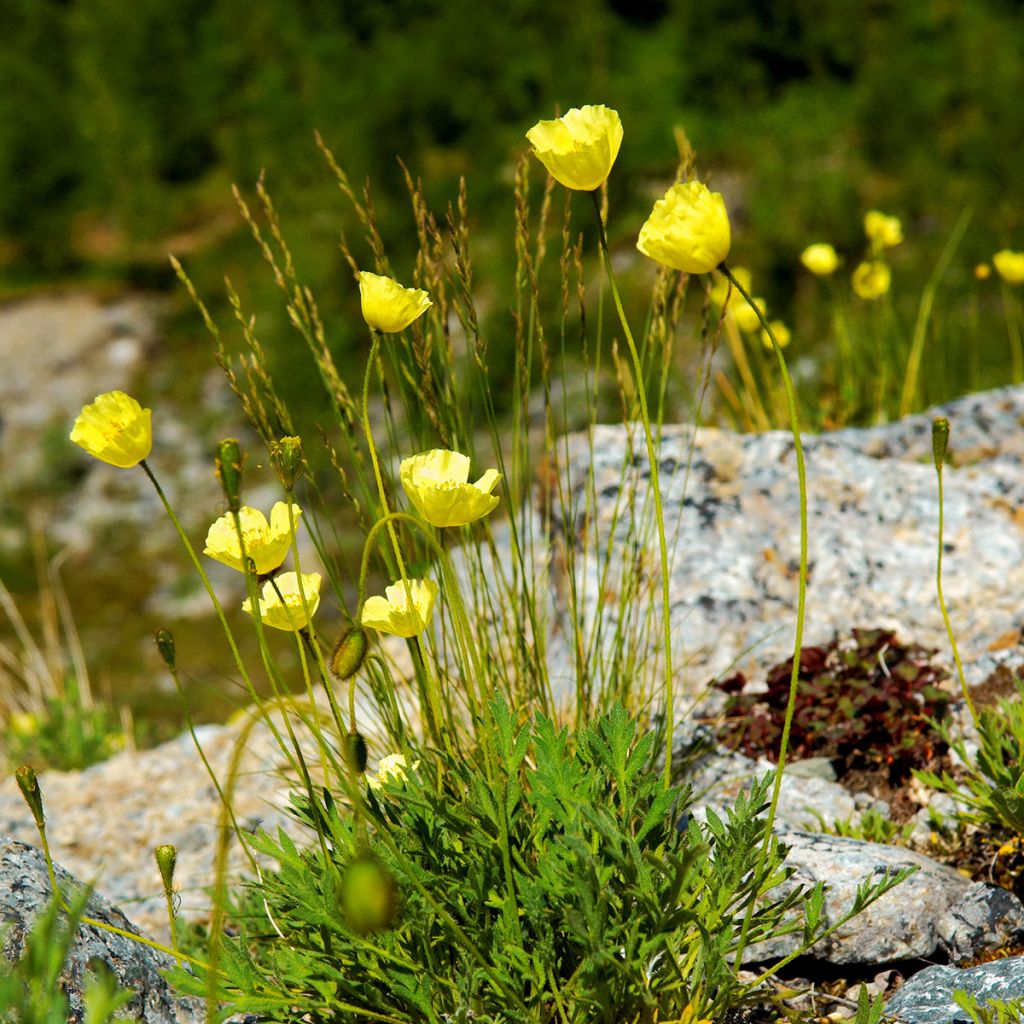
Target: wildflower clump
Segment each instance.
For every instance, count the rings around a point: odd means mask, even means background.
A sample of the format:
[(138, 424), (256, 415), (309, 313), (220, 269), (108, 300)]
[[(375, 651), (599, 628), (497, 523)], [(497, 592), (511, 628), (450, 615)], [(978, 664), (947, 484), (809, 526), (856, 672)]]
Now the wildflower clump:
[(371, 328), (382, 333), (399, 333), (421, 316), (433, 304), (428, 295), (424, 290), (407, 288), (387, 277), (363, 271), (358, 274), (362, 316)]
[(623, 130), (619, 114), (614, 110), (602, 105), (588, 105), (581, 108), (572, 108), (558, 120), (541, 120), (525, 134), (536, 156), (559, 183), (572, 190), (593, 191), (605, 182), (617, 157), (623, 137)]
[[(278, 502), (272, 507), (269, 524), (262, 511), (246, 506), (241, 507), (238, 513), (239, 523), (237, 529), (233, 513), (229, 513), (216, 520), (208, 531), (204, 553), (211, 558), (239, 571), (245, 571), (245, 560), (250, 559), (255, 563), (257, 575), (266, 575), (281, 566), (291, 546), (291, 528), (292, 516), (296, 522), (303, 512), (298, 505)], [(244, 545), (244, 554), (239, 541), (239, 527)]]
[(439, 528), (464, 525), (484, 517), (498, 505), (499, 497), (491, 493), (502, 477), (495, 469), (489, 469), (474, 483), (468, 483), (470, 459), (457, 451), (435, 449), (404, 459), (400, 466), (400, 479), (406, 493), (419, 514), (430, 523)]
[(152, 446), (151, 410), (142, 408), (139, 402), (121, 390), (99, 394), (92, 403), (84, 407), (76, 419), (69, 439), (97, 459), (120, 468), (131, 468), (149, 456)]
[(640, 232), (637, 247), (643, 254), (673, 269), (693, 274), (709, 273), (720, 265), (728, 255), (731, 242), (730, 222), (721, 193), (711, 192), (704, 184), (697, 181), (673, 185), (656, 204)]

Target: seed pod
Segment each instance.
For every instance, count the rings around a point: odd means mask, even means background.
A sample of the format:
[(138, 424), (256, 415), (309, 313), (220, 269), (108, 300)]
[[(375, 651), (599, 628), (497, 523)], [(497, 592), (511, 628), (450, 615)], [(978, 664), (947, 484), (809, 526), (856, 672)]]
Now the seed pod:
[(336, 645), (330, 661), (330, 669), (333, 676), (339, 681), (347, 681), (361, 669), (368, 650), (368, 639), (364, 630), (358, 626), (353, 626), (343, 635)]
[(242, 469), (244, 460), (238, 439), (230, 438), (221, 441), (217, 447), (216, 471), (226, 498), (230, 512), (237, 513), (241, 507), (241, 485)]

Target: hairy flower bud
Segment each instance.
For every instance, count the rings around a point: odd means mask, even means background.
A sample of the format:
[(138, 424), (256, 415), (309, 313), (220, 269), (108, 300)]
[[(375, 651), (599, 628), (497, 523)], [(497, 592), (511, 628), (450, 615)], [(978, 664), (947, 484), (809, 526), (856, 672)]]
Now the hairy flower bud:
[(158, 650), (168, 669), (173, 673), (176, 669), (176, 651), (174, 638), (170, 631), (164, 628), (158, 628), (154, 634), (154, 639)]
[(358, 626), (353, 626), (343, 635), (334, 648), (329, 667), (332, 674), (338, 681), (346, 681), (353, 677), (361, 668), (365, 659), (368, 648), (368, 639), (364, 630)]
[(33, 815), (37, 828), (42, 831), (45, 827), (45, 817), (41, 795), (35, 770), (29, 765), (25, 765), (18, 768), (15, 772), (16, 782)]
[(367, 762), (367, 747), (365, 739), (359, 731), (355, 730), (347, 734), (347, 745), (346, 752), (349, 765), (355, 773), (360, 774), (365, 773)]
[(173, 892), (173, 880), (177, 854), (175, 846), (167, 843), (156, 847), (154, 852), (165, 894)]
[(944, 417), (937, 417), (933, 419), (932, 430), (932, 442), (934, 462), (937, 470), (941, 471), (947, 451), (950, 431), (950, 425), (948, 419)]
[(289, 493), (293, 490), (296, 483), (304, 474), (306, 467), (306, 463), (304, 458), (301, 438), (294, 436), (287, 436), (278, 441), (272, 443), (270, 447), (270, 456), (276, 472), (284, 487)]

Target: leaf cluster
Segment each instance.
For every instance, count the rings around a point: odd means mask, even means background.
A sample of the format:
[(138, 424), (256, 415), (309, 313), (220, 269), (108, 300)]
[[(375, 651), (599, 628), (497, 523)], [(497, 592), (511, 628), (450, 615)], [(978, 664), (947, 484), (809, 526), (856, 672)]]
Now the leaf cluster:
[[(826, 756), (837, 760), (841, 775), (849, 769), (887, 766), (891, 782), (904, 782), (912, 769), (946, 750), (944, 742), (934, 723), (945, 715), (950, 697), (936, 686), (940, 672), (929, 663), (930, 652), (917, 645), (901, 643), (894, 633), (881, 629), (853, 629), (853, 645), (838, 637), (827, 645), (801, 649), (797, 695), (790, 737), (790, 750), (795, 758)], [(742, 693), (747, 679), (740, 673), (716, 684), (729, 695), (718, 740), (755, 758), (764, 755), (776, 759), (779, 750), (790, 683), (791, 658), (769, 669), (765, 693)]]
[(969, 757), (963, 736), (953, 736), (948, 724), (935, 723), (944, 741), (954, 750), (963, 764), (962, 780), (946, 772), (916, 771), (915, 775), (928, 786), (949, 794), (967, 807), (958, 814), (963, 822), (1011, 832), (1018, 835), (1024, 831), (1024, 680), (1016, 679), (1017, 695), (999, 701), (997, 706), (981, 708), (978, 720), (978, 753)]
[[(740, 999), (733, 961), (748, 908), (747, 944), (803, 926), (782, 921), (808, 894), (798, 885), (779, 897), (769, 892), (790, 876), (783, 866), (784, 850), (773, 837), (760, 868), (751, 855), (763, 842), (767, 778), (740, 795), (724, 819), (709, 811), (706, 823), (678, 824), (689, 796), (684, 787), (665, 788), (654, 765), (655, 733), (637, 736), (637, 727), (620, 705), (575, 735), (542, 717), (523, 725), (498, 698), (491, 704), (494, 743), (471, 759), (422, 751), (418, 768), (365, 793), (361, 814), (326, 793), (314, 803), (295, 797), (297, 815), (320, 830), (324, 841), (302, 851), (285, 832), (257, 837), (255, 845), (281, 865), (259, 885), (276, 935), (223, 941), (221, 998), (237, 1009), (264, 1014), (267, 1020), (349, 1021), (608, 1022), (712, 1018)], [(393, 880), (398, 915), (378, 931), (352, 927), (341, 907), (354, 864), (362, 872), (371, 859)], [(207, 991), (208, 978), (176, 979), (198, 995)]]

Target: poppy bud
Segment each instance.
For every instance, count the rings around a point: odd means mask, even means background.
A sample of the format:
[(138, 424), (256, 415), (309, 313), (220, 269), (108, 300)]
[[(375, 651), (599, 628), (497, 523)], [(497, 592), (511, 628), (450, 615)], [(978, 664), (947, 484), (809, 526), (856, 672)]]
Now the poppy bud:
[(229, 511), (234, 513), (239, 511), (241, 507), (241, 484), (243, 457), (238, 439), (230, 438), (221, 441), (217, 447), (216, 471), (227, 500)]
[(937, 417), (933, 420), (932, 429), (932, 438), (933, 456), (936, 469), (940, 472), (946, 456), (950, 431), (950, 425), (948, 419), (944, 417)]
[(339, 681), (346, 681), (353, 677), (361, 668), (366, 657), (368, 646), (368, 640), (365, 631), (358, 626), (353, 626), (343, 635), (336, 645), (330, 661), (330, 669), (333, 676)]

